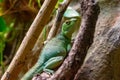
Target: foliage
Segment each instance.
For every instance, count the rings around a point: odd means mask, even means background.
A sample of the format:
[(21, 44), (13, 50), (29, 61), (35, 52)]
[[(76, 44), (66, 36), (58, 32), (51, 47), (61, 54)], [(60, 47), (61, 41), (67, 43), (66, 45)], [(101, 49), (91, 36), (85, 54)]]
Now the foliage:
[(1, 3), (3, 0), (0, 0)]
[[(3, 51), (5, 47), (5, 35), (7, 32), (7, 26), (3, 17), (1, 15), (0, 18), (0, 66), (1, 64), (2, 68), (5, 68), (3, 66)], [(5, 69), (1, 69), (3, 70)]]
[[(3, 63), (7, 61), (7, 58), (3, 57), (7, 55), (8, 59), (10, 57), (11, 53), (11, 51), (7, 51), (7, 53), (3, 53), (6, 51), (4, 50), (10, 50), (5, 48), (5, 47), (10, 44), (11, 50), (14, 45), (13, 44), (16, 37), (16, 33), (17, 32), (17, 36), (18, 35), (20, 36), (21, 34), (20, 33), (22, 30), (23, 29), (31, 23), (36, 15), (40, 7), (39, 5), (41, 5), (40, 1), (42, 0), (0, 0), (0, 67), (2, 67), (2, 73), (4, 72), (4, 68), (6, 67), (6, 64), (5, 67), (3, 66), (5, 65), (2, 65), (7, 63)], [(17, 45), (16, 43), (17, 48), (18, 46), (20, 42), (19, 41)], [(15, 31), (19, 29), (21, 30), (18, 31)], [(25, 32), (24, 30), (23, 32)], [(12, 42), (12, 46), (11, 44)]]
[(55, 8), (58, 8), (59, 4), (63, 2), (65, 0), (58, 0), (57, 4), (56, 4)]
[(41, 4), (40, 1), (42, 0), (37, 0), (39, 8), (40, 6), (41, 8)]

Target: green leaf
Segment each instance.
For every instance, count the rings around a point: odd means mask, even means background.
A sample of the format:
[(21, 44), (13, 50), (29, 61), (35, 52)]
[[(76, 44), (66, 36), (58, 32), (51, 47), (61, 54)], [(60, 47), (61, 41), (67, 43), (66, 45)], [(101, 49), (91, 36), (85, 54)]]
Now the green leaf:
[(58, 0), (57, 4), (56, 4), (55, 8), (58, 8), (58, 5), (64, 1), (65, 0)]
[(40, 6), (41, 8), (41, 4), (40, 1), (42, 0), (37, 0), (39, 8)]
[(63, 2), (65, 0), (58, 0), (59, 2)]
[(3, 17), (1, 15), (0, 18), (0, 66), (2, 66), (2, 72), (4, 72), (3, 58), (3, 53), (5, 46), (5, 39), (4, 35), (7, 29), (7, 26), (5, 21)]
[(3, 17), (1, 15), (0, 17), (0, 32), (2, 32), (6, 31), (7, 27), (6, 23)]
[(3, 2), (3, 0), (0, 0), (0, 2)]
[(68, 7), (63, 16), (66, 18), (69, 18), (78, 17), (79, 19), (80, 15), (77, 11), (70, 7)]

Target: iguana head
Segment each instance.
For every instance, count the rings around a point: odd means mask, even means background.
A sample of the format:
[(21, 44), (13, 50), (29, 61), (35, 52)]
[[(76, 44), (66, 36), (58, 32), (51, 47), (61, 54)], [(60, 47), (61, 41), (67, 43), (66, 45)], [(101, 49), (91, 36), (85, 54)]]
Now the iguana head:
[(62, 34), (68, 38), (71, 38), (73, 31), (74, 33), (76, 22), (77, 24), (77, 19), (76, 18), (72, 18), (72, 19), (67, 20), (63, 23), (62, 28)]

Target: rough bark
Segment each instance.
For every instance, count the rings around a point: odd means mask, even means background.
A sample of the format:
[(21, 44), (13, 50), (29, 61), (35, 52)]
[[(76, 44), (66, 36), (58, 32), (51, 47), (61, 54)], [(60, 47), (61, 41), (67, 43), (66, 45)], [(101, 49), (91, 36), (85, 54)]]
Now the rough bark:
[(20, 47), (17, 52), (10, 65), (2, 77), (2, 79), (0, 80), (17, 80), (18, 76), (22, 69), (25, 65), (26, 64), (26, 60), (28, 57), (26, 56), (31, 55), (28, 53), (30, 53), (34, 45), (37, 40), (40, 33), (45, 25), (49, 19), (50, 15), (52, 12), (57, 2), (57, 0), (48, 0), (50, 1), (45, 0), (45, 1), (39, 12), (31, 26), (29, 30), (21, 44)]
[(81, 27), (77, 36), (74, 43), (72, 48), (68, 56), (65, 60), (61, 67), (58, 70), (49, 80), (73, 80), (74, 77), (77, 71), (82, 64), (88, 49), (91, 44), (93, 40), (93, 36), (95, 28), (95, 25), (98, 17), (99, 11), (99, 7), (97, 3), (92, 0), (82, 0), (81, 8), (82, 10), (82, 18)]
[[(113, 64), (114, 64), (112, 60), (114, 60), (114, 57), (117, 53), (112, 52), (116, 50), (116, 49), (120, 49), (120, 16), (117, 22), (116, 20), (116, 22), (113, 27), (109, 30), (109, 32), (102, 37), (101, 36), (100, 41), (92, 51), (88, 53), (87, 57), (82, 67), (79, 71), (77, 76), (76, 76), (75, 80), (117, 80), (115, 79), (114, 78), (113, 72), (114, 74), (114, 72), (112, 68), (113, 68)], [(120, 54), (119, 52), (118, 54)]]
[(100, 3), (101, 12), (99, 16), (96, 28), (94, 43), (92, 45), (89, 50), (85, 60), (81, 68), (78, 72), (75, 78), (75, 80), (120, 80), (120, 62), (120, 5), (120, 1), (118, 0), (114, 1), (114, 0), (111, 1), (109, 0), (104, 1), (103, 3)]

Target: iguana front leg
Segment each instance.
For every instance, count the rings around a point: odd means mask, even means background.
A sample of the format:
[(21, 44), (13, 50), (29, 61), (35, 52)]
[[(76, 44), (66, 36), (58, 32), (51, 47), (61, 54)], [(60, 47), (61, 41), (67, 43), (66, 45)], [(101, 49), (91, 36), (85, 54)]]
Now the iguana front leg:
[(44, 64), (43, 71), (53, 74), (54, 72), (54, 70), (52, 69), (54, 69), (59, 66), (61, 66), (59, 65), (63, 62), (64, 58), (63, 56), (59, 56), (51, 58)]

